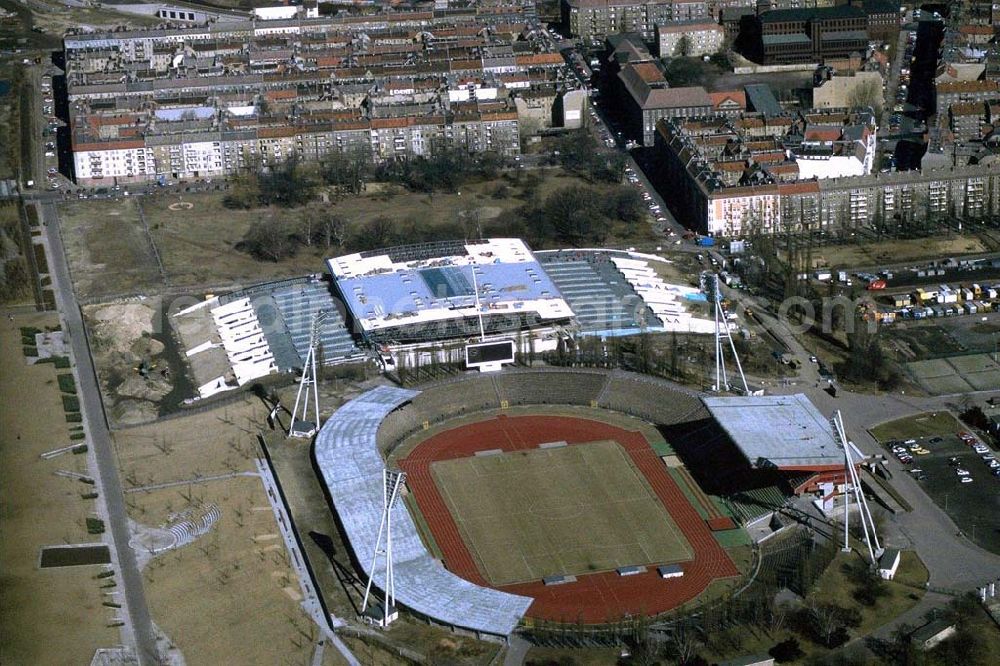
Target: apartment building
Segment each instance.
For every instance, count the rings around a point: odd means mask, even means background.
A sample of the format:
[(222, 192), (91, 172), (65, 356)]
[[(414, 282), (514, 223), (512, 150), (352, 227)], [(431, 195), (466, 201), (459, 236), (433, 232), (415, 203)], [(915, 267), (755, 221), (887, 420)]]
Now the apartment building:
[(75, 175), (84, 184), (222, 176), (293, 156), (316, 160), (331, 151), (368, 150), (376, 161), (432, 154), (446, 147), (508, 155), (519, 154), (522, 115), (553, 118), (552, 108), (577, 88), (574, 77), (566, 76), (564, 59), (530, 31), (523, 6), (496, 4), (465, 12), (395, 11), (325, 19), (299, 19), (70, 35), (64, 41)]
[(717, 23), (709, 21), (681, 21), (657, 26), (657, 45), (659, 57), (688, 56), (698, 56), (715, 54), (722, 48), (725, 38), (724, 28)]
[(649, 43), (655, 41), (657, 36), (657, 26), (676, 21), (702, 20), (710, 16), (707, 0), (562, 0), (561, 8), (563, 25), (572, 36), (592, 40), (601, 40), (612, 34), (628, 32), (640, 33)]
[(669, 87), (662, 73), (654, 62), (629, 62), (618, 73), (620, 96), (627, 115), (626, 130), (628, 137), (645, 146), (652, 146), (657, 122), (663, 118), (706, 116), (712, 114), (713, 102), (704, 88), (696, 86), (688, 87)]
[(745, 124), (722, 118), (660, 121), (656, 130), (654, 182), (677, 218), (699, 233), (727, 237), (787, 231), (823, 231), (832, 234), (859, 228), (900, 225), (936, 217), (975, 219), (1000, 214), (1000, 170), (964, 165), (891, 173), (864, 172), (858, 175), (832, 175), (828, 178), (808, 171), (809, 158), (803, 159), (803, 143), (826, 140), (839, 127), (838, 142), (846, 147), (853, 143), (859, 151), (853, 159), (861, 160), (860, 151), (874, 145), (866, 142), (866, 133), (874, 134), (873, 119), (867, 114), (807, 112), (793, 119), (791, 124), (768, 125), (776, 120), (747, 114)]
[(836, 7), (789, 9), (762, 12), (754, 16), (743, 16), (738, 43), (740, 50), (750, 59), (765, 65), (779, 64), (821, 63), (829, 59), (846, 58), (855, 53), (864, 54), (868, 45), (867, 16), (861, 8), (846, 5)]
[(981, 138), (981, 128), (986, 122), (986, 104), (981, 102), (962, 102), (953, 104), (948, 109), (949, 127), (956, 139), (965, 140)]
[(939, 83), (936, 87), (937, 107), (942, 112), (958, 103), (985, 102), (1000, 99), (1000, 82), (992, 80), (956, 81)]

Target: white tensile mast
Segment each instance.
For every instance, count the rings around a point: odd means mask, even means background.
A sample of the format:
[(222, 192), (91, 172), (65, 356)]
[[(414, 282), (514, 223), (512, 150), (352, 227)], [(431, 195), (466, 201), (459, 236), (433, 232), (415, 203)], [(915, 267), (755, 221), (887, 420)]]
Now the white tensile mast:
[(721, 290), (719, 286), (719, 276), (713, 273), (705, 276), (706, 288), (710, 293), (714, 305), (715, 339), (715, 358), (716, 370), (713, 390), (717, 392), (729, 390), (730, 386), (725, 365), (725, 345), (724, 340), (728, 340), (728, 345), (738, 372), (744, 395), (749, 395), (750, 391), (735, 346), (729, 327), (727, 314), (722, 304)]
[[(395, 591), (392, 546), (392, 510), (399, 496), (401, 489), (405, 482), (406, 476), (405, 472), (383, 469), (383, 504), (381, 520), (377, 536), (361, 611), (367, 611), (378, 555), (385, 554), (385, 575), (382, 626), (387, 626), (395, 617)], [(381, 548), (384, 534), (385, 540), (385, 548)]]
[(844, 543), (843, 550), (847, 552), (851, 551), (849, 540), (849, 523), (850, 495), (853, 490), (859, 510), (865, 543), (867, 547), (871, 564), (875, 566), (884, 551), (880, 544), (877, 536), (874, 522), (853, 460), (852, 449), (853, 445), (846, 436), (841, 413), (838, 409), (831, 420), (831, 424), (835, 438), (843, 449), (845, 457), (844, 528)]
[(477, 263), (471, 263), (474, 290), (475, 294), (475, 304), (478, 320), (480, 332), (480, 342), (485, 342), (485, 333), (480, 299), (476, 274)]
[[(319, 343), (320, 328), (323, 321), (330, 316), (331, 312), (327, 310), (319, 312), (314, 316), (311, 329), (309, 348), (304, 362), (295, 404), (291, 414), (291, 422), (289, 428), (289, 437), (311, 437), (320, 426), (320, 417), (318, 393), (318, 383), (316, 363), (316, 354)], [(313, 409), (315, 421), (309, 421), (310, 402)], [(302, 410), (300, 415), (300, 405)]]

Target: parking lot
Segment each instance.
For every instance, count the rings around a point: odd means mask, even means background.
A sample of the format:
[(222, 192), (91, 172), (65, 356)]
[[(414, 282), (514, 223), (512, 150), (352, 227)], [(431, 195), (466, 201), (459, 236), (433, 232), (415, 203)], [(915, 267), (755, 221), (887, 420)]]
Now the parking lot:
[[(895, 474), (908, 474), (914, 476), (927, 494), (947, 513), (966, 536), (982, 547), (995, 553), (1000, 553), (1000, 479), (974, 449), (962, 441), (956, 433), (943, 433), (913, 439), (914, 444), (896, 444), (907, 449), (918, 447), (909, 457), (912, 462), (891, 466)], [(894, 456), (891, 445), (885, 442), (886, 452), (898, 462), (900, 456)], [(987, 455), (997, 457), (995, 451), (988, 451)], [(969, 473), (961, 475), (960, 470)], [(897, 471), (901, 466), (905, 471)], [(972, 479), (965, 482), (961, 479)]]

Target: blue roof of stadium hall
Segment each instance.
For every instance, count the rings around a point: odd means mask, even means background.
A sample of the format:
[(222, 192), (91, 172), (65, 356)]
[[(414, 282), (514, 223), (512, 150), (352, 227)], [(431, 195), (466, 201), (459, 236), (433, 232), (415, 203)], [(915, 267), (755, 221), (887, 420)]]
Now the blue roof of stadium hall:
[[(384, 463), (376, 445), (376, 431), (387, 414), (419, 393), (399, 388), (383, 386), (374, 389), (345, 404), (324, 424), (316, 439), (315, 457), (356, 559), (368, 574), (381, 517)], [(393, 516), (393, 551), (397, 602), (416, 612), (446, 624), (495, 635), (507, 636), (514, 630), (534, 599), (519, 596), (476, 585), (447, 571), (427, 550), (420, 538), (412, 518), (403, 503), (396, 503)], [(374, 569), (375, 585), (384, 590), (385, 559), (383, 554), (376, 562)]]
[[(441, 307), (470, 307), (475, 305), (472, 267), (467, 265), (410, 269), (397, 272), (346, 278), (334, 278), (348, 306), (355, 317), (361, 319), (377, 313), (405, 313)], [(529, 262), (482, 264), (476, 266), (476, 280), (478, 284), (480, 301), (485, 306), (494, 303), (552, 298), (562, 298), (559, 290), (536, 261)]]
[(704, 397), (703, 402), (715, 419), (752, 465), (760, 467), (803, 468), (843, 465), (844, 457), (843, 450), (834, 439), (830, 423), (804, 394), (780, 396), (740, 397)]

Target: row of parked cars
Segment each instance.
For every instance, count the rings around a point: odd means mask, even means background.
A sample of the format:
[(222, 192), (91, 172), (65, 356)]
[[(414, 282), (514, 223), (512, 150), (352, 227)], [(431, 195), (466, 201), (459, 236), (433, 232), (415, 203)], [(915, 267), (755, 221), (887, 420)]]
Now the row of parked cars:
[[(968, 445), (976, 452), (992, 474), (997, 477), (1000, 477), (1000, 462), (988, 446), (983, 443), (971, 433), (963, 431), (958, 434), (963, 443)], [(966, 470), (962, 470), (961, 466), (956, 464), (956, 474), (962, 478), (964, 484), (966, 478), (971, 479), (971, 474)], [(961, 474), (960, 471), (965, 471), (967, 474)]]
[[(916, 439), (911, 439), (904, 441), (893, 440), (887, 443), (894, 456), (903, 464), (912, 464), (915, 456), (921, 456), (930, 454), (930, 450), (921, 445)], [(929, 439), (929, 443), (937, 443), (943, 440), (939, 436)]]

